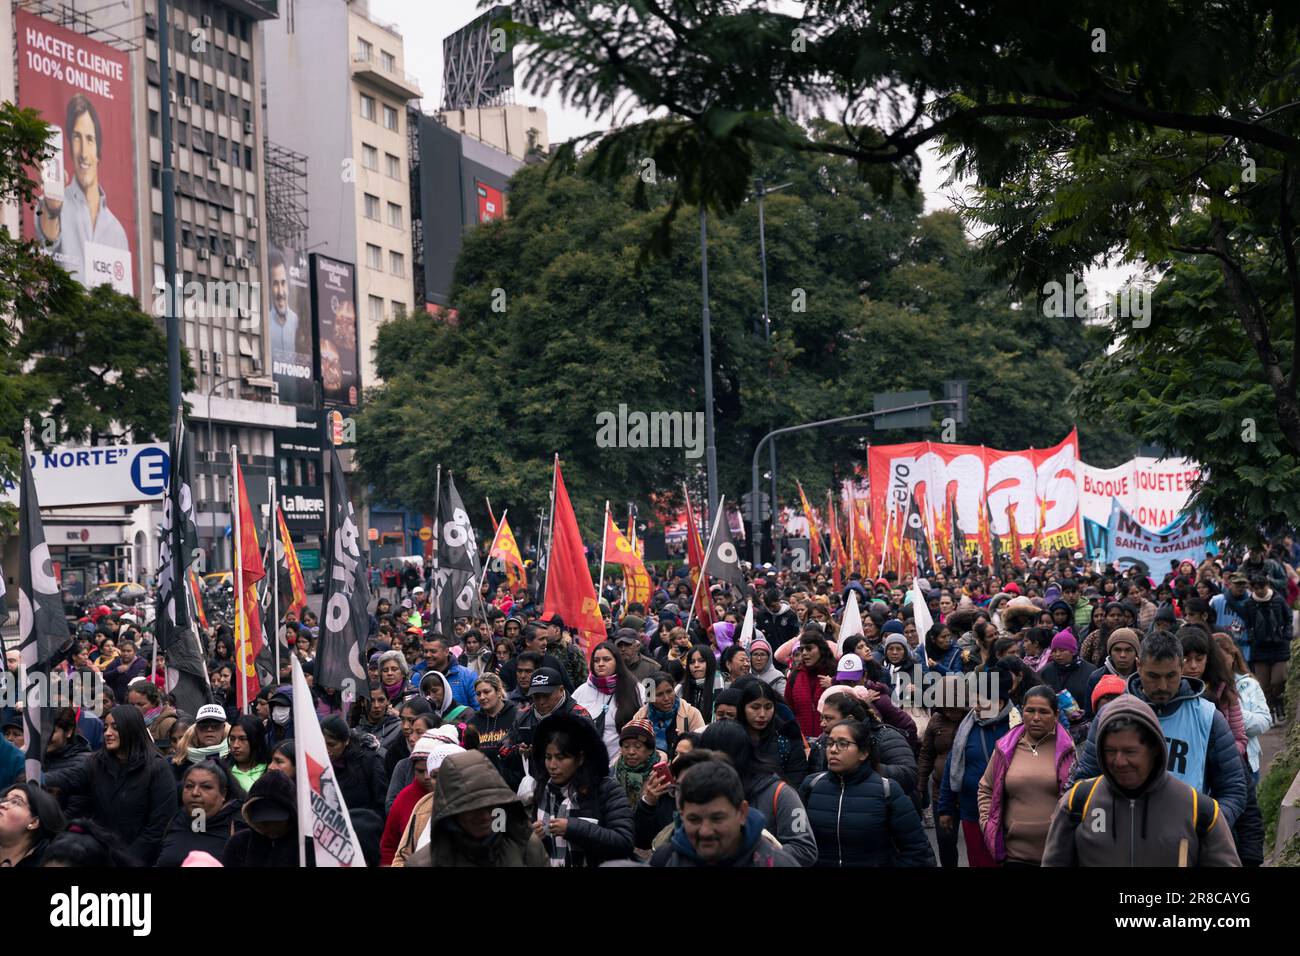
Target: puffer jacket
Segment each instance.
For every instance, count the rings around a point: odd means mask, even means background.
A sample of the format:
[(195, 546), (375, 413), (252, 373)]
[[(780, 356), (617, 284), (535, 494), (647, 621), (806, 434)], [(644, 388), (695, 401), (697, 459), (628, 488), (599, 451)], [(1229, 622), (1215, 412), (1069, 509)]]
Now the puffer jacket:
[[(872, 751), (878, 762), (877, 769), (880, 774), (896, 782), (909, 797), (916, 797), (918, 781), (918, 762), (908, 742), (898, 730), (869, 717), (868, 728), (872, 736)], [(808, 771), (809, 775), (827, 770), (825, 748), (827, 735), (823, 734), (810, 744)]]
[(757, 810), (764, 816), (764, 827), (801, 866), (814, 866), (818, 857), (818, 847), (815, 839), (804, 821), (804, 807), (796, 790), (787, 784), (775, 773), (757, 774), (746, 786), (746, 798), (752, 810)]
[(382, 760), (378, 752), (354, 743), (345, 750), (343, 762), (333, 765), (339, 789), (349, 810), (365, 808), (384, 816), (387, 782), (384, 776)]
[(886, 782), (867, 762), (854, 771), (846, 775), (829, 772), (809, 777), (801, 789), (801, 797), (807, 809), (809, 822), (818, 846), (817, 867), (935, 866), (934, 856), (916, 808), (899, 786)]
[(633, 814), (624, 789), (613, 778), (605, 777), (593, 788), (579, 797), (577, 804), (569, 810), (566, 836), (569, 866), (595, 867), (606, 861), (626, 859), (631, 856), (634, 840)]
[[(1114, 783), (1108, 771), (1101, 776), (1081, 778), (1062, 796), (1052, 820), (1042, 860), (1043, 867), (1173, 867), (1182, 865), (1204, 867), (1241, 865), (1230, 828), (1218, 804), (1166, 771), (1162, 753), (1153, 762), (1151, 775), (1138, 791), (1127, 795)], [(1133, 695), (1122, 695), (1107, 705), (1093, 723), (1099, 734), (1116, 719), (1129, 718), (1144, 724), (1158, 741), (1164, 734), (1152, 709)]]
[(180, 867), (190, 852), (201, 851), (209, 853), (217, 860), (221, 859), (229, 839), (247, 826), (240, 813), (241, 803), (237, 800), (230, 800), (215, 815), (207, 819), (202, 827), (195, 829), (196, 818), (192, 812), (182, 808), (173, 816), (164, 835), (156, 866), (161, 868)]
[[(1225, 718), (1209, 701), (1202, 700), (1204, 683), (1197, 679), (1183, 678), (1179, 690), (1169, 702), (1157, 705), (1148, 700), (1143, 692), (1139, 674), (1129, 677), (1128, 692), (1149, 706), (1159, 721), (1171, 718), (1184, 706), (1208, 706), (1213, 712), (1204, 761), (1205, 767), (1204, 780), (1188, 782), (1216, 799), (1223, 815), (1231, 828), (1245, 808), (1247, 796), (1245, 764), (1237, 750), (1236, 742)], [(1071, 777), (1072, 782), (1097, 776), (1102, 772), (1096, 752), (1096, 740), (1102, 721), (1094, 720)], [(1123, 700), (1123, 695), (1110, 703)], [(1102, 714), (1109, 713), (1109, 704)]]

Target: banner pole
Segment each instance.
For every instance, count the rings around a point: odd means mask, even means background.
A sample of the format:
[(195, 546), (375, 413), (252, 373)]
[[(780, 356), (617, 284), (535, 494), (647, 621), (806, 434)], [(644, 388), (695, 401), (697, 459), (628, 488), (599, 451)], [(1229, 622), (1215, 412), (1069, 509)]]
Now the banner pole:
[(280, 653), (280, 611), (278, 601), (278, 582), (279, 556), (276, 551), (276, 544), (282, 544), (279, 540), (279, 508), (277, 494), (276, 479), (274, 475), (268, 477), (271, 527), (269, 531), (272, 549), (272, 573), (271, 590), (272, 610), (275, 671), (274, 682), (279, 685), (281, 664)]
[(598, 602), (602, 598), (603, 590), (603, 581), (605, 566), (605, 550), (607, 543), (607, 533), (610, 520), (610, 505), (609, 500), (606, 500), (604, 514), (602, 533), (602, 538), (601, 559), (597, 595)]
[[(231, 456), (232, 491), (232, 536), (234, 560), (233, 564), (236, 587), (235, 603), (236, 615), (236, 651), (238, 655), (242, 692), (243, 712), (247, 713), (247, 666), (246, 655), (249, 638), (243, 585), (241, 540), (242, 534), (238, 472), (238, 444), (232, 444), (230, 452)], [(241, 632), (243, 636), (242, 642), (237, 639)]]

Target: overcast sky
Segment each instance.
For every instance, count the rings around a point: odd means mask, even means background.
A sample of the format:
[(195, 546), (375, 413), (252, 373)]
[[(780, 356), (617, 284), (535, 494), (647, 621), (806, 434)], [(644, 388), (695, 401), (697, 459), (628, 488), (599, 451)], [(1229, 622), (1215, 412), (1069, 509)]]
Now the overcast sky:
[[(403, 35), (405, 46), (405, 69), (418, 79), (424, 96), (423, 105), (426, 112), (432, 112), (440, 105), (442, 94), (442, 40), (479, 15), (479, 0), (371, 0), (371, 12), (376, 18), (395, 25)], [(561, 103), (558, 94), (540, 99), (521, 89), (525, 71), (517, 67), (514, 97), (516, 103), (539, 106), (546, 110), (551, 143), (558, 143), (594, 130), (611, 128), (610, 117), (590, 117)], [(941, 188), (945, 175), (930, 150), (922, 153), (922, 186), (927, 211), (952, 207), (945, 190)], [(1087, 271), (1085, 277), (1091, 289), (1098, 291), (1116, 289), (1133, 270), (1113, 268)], [(779, 0), (777, 5), (796, 15), (804, 5), (793, 0)]]

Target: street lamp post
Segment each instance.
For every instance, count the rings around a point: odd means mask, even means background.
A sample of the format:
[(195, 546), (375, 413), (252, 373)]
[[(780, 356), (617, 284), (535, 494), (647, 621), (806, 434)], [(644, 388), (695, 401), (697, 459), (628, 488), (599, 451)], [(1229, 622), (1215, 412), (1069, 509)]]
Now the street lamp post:
[(700, 220), (702, 282), (702, 311), (706, 430), (706, 456), (709, 528), (711, 529), (717, 503), (717, 469), (714, 425), (711, 332), (709, 300), (707, 238), (707, 212), (702, 202), (699, 214)]
[[(759, 177), (756, 181), (756, 195), (758, 212), (763, 303), (762, 310), (765, 342), (770, 355), (771, 325), (769, 306), (765, 237), (764, 198), (768, 194), (789, 187), (792, 183), (786, 183), (767, 189), (763, 178)], [(778, 571), (782, 569), (782, 555), (777, 543), (778, 536), (777, 491), (778, 483), (776, 442), (774, 438), (769, 444), (771, 503), (771, 530), (776, 567)], [(758, 508), (757, 500), (752, 507)]]

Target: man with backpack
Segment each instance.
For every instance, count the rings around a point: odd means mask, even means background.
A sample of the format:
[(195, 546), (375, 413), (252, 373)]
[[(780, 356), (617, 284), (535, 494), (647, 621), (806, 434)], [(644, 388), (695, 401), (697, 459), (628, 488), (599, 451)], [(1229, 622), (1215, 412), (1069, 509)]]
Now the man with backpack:
[(1165, 731), (1152, 708), (1133, 694), (1124, 694), (1105, 706), (1095, 721), (1097, 750), (1101, 755), (1102, 774), (1077, 781), (1062, 797), (1052, 819), (1042, 860), (1043, 867), (1226, 867), (1241, 866), (1230, 827), (1218, 804), (1165, 769)]

